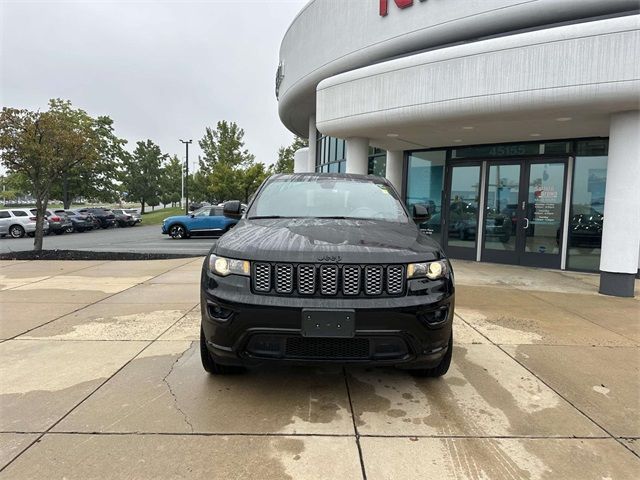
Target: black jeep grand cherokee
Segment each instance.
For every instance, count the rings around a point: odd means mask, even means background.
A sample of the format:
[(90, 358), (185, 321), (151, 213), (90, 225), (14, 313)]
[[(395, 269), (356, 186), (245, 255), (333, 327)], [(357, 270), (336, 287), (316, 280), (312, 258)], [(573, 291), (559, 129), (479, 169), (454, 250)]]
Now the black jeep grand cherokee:
[[(396, 366), (409, 369), (420, 375), (436, 377), (446, 374), (451, 361), (454, 302), (454, 284), (451, 266), (439, 245), (419, 231), (415, 222), (424, 222), (428, 216), (427, 207), (414, 205), (412, 219), (390, 183), (383, 178), (357, 175), (333, 174), (274, 175), (263, 183), (241, 221), (218, 241), (204, 262), (201, 285), (201, 356), (205, 371), (216, 374), (228, 373), (243, 367), (272, 361), (301, 364), (328, 362)], [(240, 216), (239, 202), (227, 202), (225, 215)]]

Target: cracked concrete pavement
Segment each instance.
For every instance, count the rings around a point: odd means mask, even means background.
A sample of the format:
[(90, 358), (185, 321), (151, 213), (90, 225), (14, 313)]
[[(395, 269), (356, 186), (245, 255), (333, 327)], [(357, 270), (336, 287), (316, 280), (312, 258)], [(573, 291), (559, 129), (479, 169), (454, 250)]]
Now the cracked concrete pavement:
[(457, 283), (454, 356), (451, 371), (442, 379), (419, 379), (393, 369), (344, 368), (339, 366), (258, 368), (241, 375), (211, 377), (201, 369), (197, 339), (199, 330), (198, 282), (202, 258), (139, 262), (67, 261), (0, 262), (0, 478), (156, 478), (441, 479), (625, 479), (640, 478), (640, 300), (598, 296), (593, 275), (455, 261)]

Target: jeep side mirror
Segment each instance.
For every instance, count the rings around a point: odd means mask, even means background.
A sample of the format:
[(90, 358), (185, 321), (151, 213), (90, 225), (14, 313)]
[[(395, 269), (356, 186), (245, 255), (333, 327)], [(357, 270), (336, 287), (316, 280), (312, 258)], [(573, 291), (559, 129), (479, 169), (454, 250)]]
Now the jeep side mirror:
[(189, 216), (190, 218), (194, 218), (195, 216), (195, 214), (194, 213), (190, 213)]
[(226, 217), (237, 219), (241, 218), (242, 214), (242, 210), (240, 201), (234, 200), (232, 201), (228, 201), (224, 203), (223, 210), (223, 215)]
[(418, 224), (425, 222), (431, 218), (431, 214), (429, 209), (427, 206), (420, 204), (413, 204), (413, 219), (417, 225)]

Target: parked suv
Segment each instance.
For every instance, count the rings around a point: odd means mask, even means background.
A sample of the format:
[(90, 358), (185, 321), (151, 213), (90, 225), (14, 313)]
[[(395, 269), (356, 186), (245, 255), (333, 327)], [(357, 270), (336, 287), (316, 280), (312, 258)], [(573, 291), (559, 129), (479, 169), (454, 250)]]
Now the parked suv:
[(142, 218), (141, 215), (138, 210), (134, 209), (125, 209), (124, 212), (132, 217), (133, 221), (134, 221), (134, 225), (142, 222)]
[(60, 209), (53, 212), (61, 216), (65, 215), (71, 223), (71, 231), (81, 232), (93, 229), (93, 222), (88, 215), (80, 214), (75, 212), (71, 210), (66, 210)]
[(115, 225), (116, 221), (116, 217), (111, 210), (105, 208), (97, 207), (92, 207), (88, 208), (83, 208), (76, 210), (77, 213), (86, 214), (90, 214), (95, 220), (97, 229), (99, 227), (105, 229)]
[[(242, 367), (271, 362), (306, 364), (325, 362), (399, 366), (422, 376), (438, 377), (447, 373), (452, 357), (452, 323), (454, 312), (454, 281), (451, 266), (439, 245), (419, 230), (416, 224), (427, 220), (429, 213), (425, 205), (413, 205), (411, 216), (391, 184), (379, 177), (338, 174), (274, 175), (263, 183), (242, 219), (212, 247), (204, 263), (201, 278), (201, 357), (204, 370), (214, 374), (224, 374)], [(232, 219), (241, 215), (240, 202), (227, 202), (223, 213)]]
[[(30, 209), (12, 208), (14, 209), (4, 209), (0, 210), (0, 236), (3, 237), (8, 235), (14, 238), (20, 238), (26, 235), (33, 236), (35, 235), (36, 225), (36, 218), (35, 214), (31, 213)], [(47, 220), (44, 220), (44, 234), (48, 233), (49, 227)]]
[[(73, 225), (71, 221), (65, 213), (54, 213), (49, 210), (45, 210), (45, 216), (49, 224), (49, 233), (54, 233), (58, 235), (62, 234), (66, 232), (73, 232)], [(37, 209), (31, 209), (30, 211), (34, 217), (37, 213)]]
[(133, 226), (136, 223), (131, 214), (127, 213), (122, 209), (114, 209), (110, 211), (114, 214), (118, 226), (121, 227)]

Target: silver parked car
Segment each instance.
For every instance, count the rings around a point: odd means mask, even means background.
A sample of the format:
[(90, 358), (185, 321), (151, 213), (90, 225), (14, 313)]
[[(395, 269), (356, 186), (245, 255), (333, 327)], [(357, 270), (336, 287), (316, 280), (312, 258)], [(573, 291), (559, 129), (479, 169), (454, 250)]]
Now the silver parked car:
[(134, 225), (142, 222), (142, 218), (141, 215), (138, 210), (134, 209), (126, 209), (123, 211), (127, 214), (131, 215), (131, 216), (134, 220)]
[[(0, 209), (0, 237), (4, 237), (8, 235), (14, 238), (20, 238), (26, 235), (32, 236), (35, 234), (36, 226), (36, 216), (28, 208), (15, 208), (11, 209)], [(44, 230), (45, 234), (48, 233), (49, 227), (47, 220), (44, 220)]]

